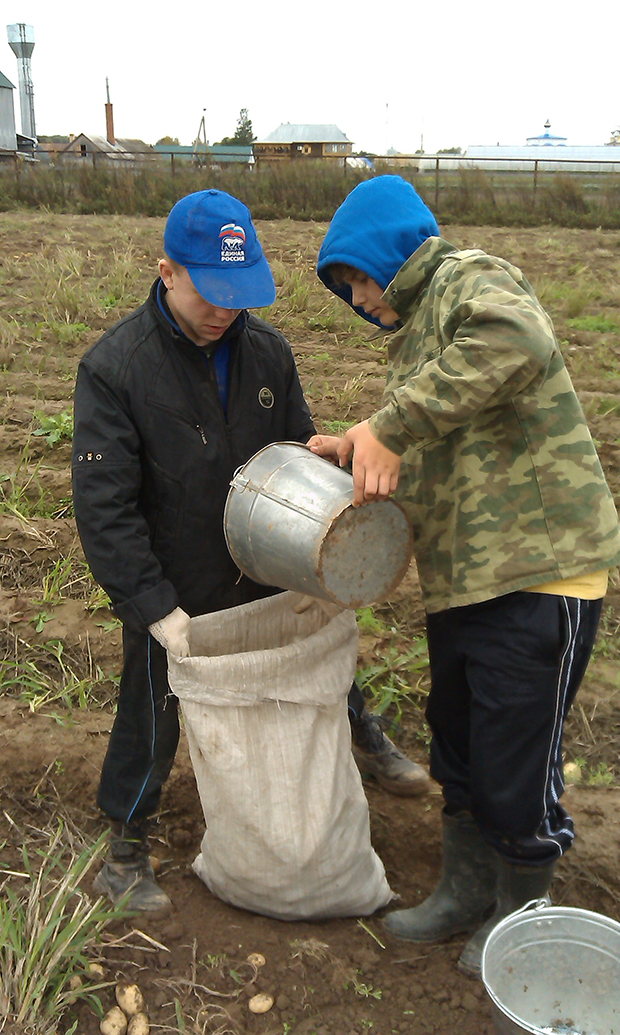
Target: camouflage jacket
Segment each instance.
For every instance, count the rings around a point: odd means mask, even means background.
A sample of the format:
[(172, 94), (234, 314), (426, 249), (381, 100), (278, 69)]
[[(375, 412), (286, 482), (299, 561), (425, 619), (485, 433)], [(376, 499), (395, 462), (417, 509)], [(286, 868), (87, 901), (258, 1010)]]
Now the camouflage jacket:
[(403, 457), (397, 496), (413, 523), (416, 560), (428, 612), (487, 600), (510, 592), (620, 564), (620, 529), (617, 513), (581, 408), (559, 349), (552, 325), (520, 269), (478, 250), (459, 251), (442, 239), (432, 236), (406, 261), (382, 297), (399, 314), (403, 325), (388, 338), (388, 374), (382, 408), (369, 422), (378, 440)]

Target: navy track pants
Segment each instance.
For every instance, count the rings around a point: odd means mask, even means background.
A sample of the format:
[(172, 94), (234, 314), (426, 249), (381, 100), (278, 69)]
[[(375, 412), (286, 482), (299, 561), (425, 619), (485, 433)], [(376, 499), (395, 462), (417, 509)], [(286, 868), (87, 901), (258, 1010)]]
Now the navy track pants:
[(426, 714), (433, 736), (431, 747), (431, 774), (442, 786), (447, 812), (471, 811), (485, 839), (509, 861), (529, 865), (545, 865), (568, 850), (574, 838), (573, 822), (559, 802), (564, 788), (561, 748), (564, 721), (588, 664), (600, 617), (602, 602), (530, 592), (515, 592), (483, 603), (451, 609), (426, 616), (432, 679)]

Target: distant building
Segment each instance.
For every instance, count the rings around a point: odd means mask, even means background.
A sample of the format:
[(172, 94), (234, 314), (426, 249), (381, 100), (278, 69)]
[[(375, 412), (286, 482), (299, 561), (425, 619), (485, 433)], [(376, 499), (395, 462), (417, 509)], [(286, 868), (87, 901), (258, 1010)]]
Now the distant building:
[(332, 124), (300, 124), (282, 123), (279, 127), (261, 141), (254, 142), (254, 153), (257, 161), (279, 161), (295, 159), (339, 158), (343, 159), (352, 153), (352, 143), (338, 127)]
[(381, 157), (378, 161), (381, 166), (397, 167), (406, 168), (415, 170), (419, 170), (419, 156), (408, 154), (403, 154), (391, 146), (387, 151), (385, 157)]
[[(85, 159), (90, 158), (96, 161), (99, 155), (104, 160), (127, 162), (138, 160), (142, 161), (153, 157), (153, 147), (138, 139), (116, 138), (114, 144), (102, 136), (94, 134), (90, 135), (80, 133), (59, 149), (52, 152), (59, 158), (78, 156)], [(47, 149), (43, 143), (42, 148)]]
[[(609, 144), (595, 145), (566, 145), (567, 138), (550, 134), (550, 120), (546, 121), (543, 134), (526, 138), (526, 144), (506, 145), (473, 145), (466, 148), (461, 159), (439, 156), (440, 168), (447, 171), (462, 168), (478, 168), (489, 171), (533, 171), (535, 167), (540, 171), (563, 172), (620, 172), (620, 150), (614, 146), (613, 138)], [(437, 157), (430, 156), (421, 160), (420, 168), (428, 170), (436, 167)]]
[(526, 145), (531, 146), (563, 146), (568, 138), (565, 137), (554, 135), (549, 132), (551, 125), (548, 118), (544, 126), (545, 132), (539, 135), (526, 138)]
[(0, 71), (0, 153), (5, 152), (15, 153), (17, 146), (13, 92), (15, 87)]
[(106, 136), (95, 134), (88, 135), (84, 133), (70, 136), (69, 142), (59, 148), (55, 145), (41, 145), (48, 155), (58, 160), (90, 159), (94, 165), (98, 159), (103, 161), (140, 163), (153, 160), (156, 156), (152, 147), (139, 138), (119, 138), (115, 136), (113, 105), (110, 99), (109, 83), (106, 77), (106, 93), (105, 114)]
[(254, 165), (255, 160), (253, 148), (253, 145), (228, 145), (214, 144), (212, 145), (207, 145), (207, 155), (210, 163), (218, 165), (237, 164)]
[(11, 82), (0, 72), (0, 160), (17, 159), (24, 161), (34, 161), (36, 142), (34, 137), (26, 136), (16, 130), (13, 92), (15, 88)]
[(210, 145), (201, 142), (197, 145), (163, 144), (155, 144), (152, 150), (165, 159), (179, 159), (185, 161), (214, 165), (242, 164), (251, 167), (254, 163), (253, 145), (224, 145), (218, 144)]
[(374, 163), (369, 157), (363, 156), (347, 157), (347, 169), (370, 170), (374, 170)]

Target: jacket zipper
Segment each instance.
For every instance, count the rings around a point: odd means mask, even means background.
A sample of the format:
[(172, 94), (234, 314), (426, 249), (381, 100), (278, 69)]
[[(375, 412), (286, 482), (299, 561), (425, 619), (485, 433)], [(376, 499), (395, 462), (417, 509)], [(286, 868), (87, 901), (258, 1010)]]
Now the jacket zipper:
[(172, 414), (177, 418), (196, 430), (199, 434), (204, 445), (209, 444), (204, 430), (201, 425), (193, 420), (187, 418), (177, 411), (165, 406), (158, 402), (152, 404), (159, 409)]
[[(206, 367), (209, 381), (215, 397), (221, 415), (229, 456), (232, 461), (232, 447), (230, 433), (230, 429), (227, 416), (224, 410), (217, 383), (217, 377), (215, 371), (215, 366), (213, 356), (209, 355), (207, 359)], [(230, 384), (229, 382), (228, 405), (230, 408)]]

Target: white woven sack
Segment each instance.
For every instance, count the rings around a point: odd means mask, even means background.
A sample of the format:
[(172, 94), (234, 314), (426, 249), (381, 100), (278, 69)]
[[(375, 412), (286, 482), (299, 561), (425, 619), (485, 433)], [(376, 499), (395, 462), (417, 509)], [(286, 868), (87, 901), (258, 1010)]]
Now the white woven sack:
[(353, 611), (345, 611), (330, 620), (317, 604), (298, 616), (292, 609), (300, 595), (288, 592), (238, 607), (192, 619), (190, 636), (191, 658), (168, 658), (170, 686), (180, 700), (207, 829), (194, 868), (213, 893), (224, 901), (268, 916), (289, 920), (370, 914), (393, 898), (382, 864), (371, 845), (368, 807), (358, 771), (351, 755), (347, 695), (354, 677), (357, 653), (357, 628)]

